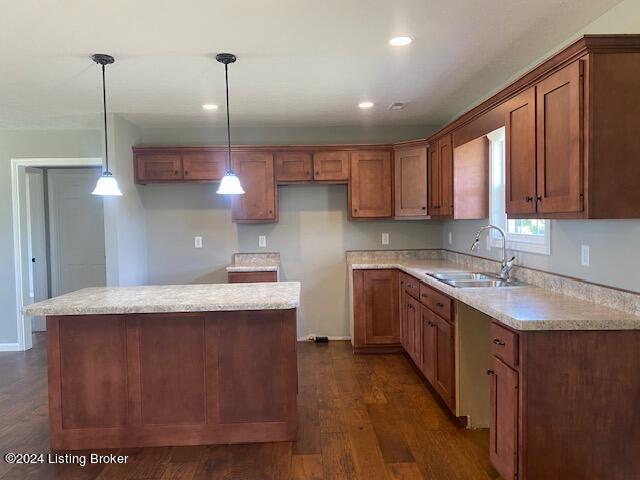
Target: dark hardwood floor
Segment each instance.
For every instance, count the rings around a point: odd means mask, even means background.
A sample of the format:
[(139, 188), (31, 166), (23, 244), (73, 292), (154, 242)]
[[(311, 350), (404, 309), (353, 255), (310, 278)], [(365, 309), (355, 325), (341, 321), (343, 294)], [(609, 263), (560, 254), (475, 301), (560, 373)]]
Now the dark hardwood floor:
[[(464, 430), (452, 421), (422, 382), (405, 357), (401, 355), (353, 355), (348, 342), (332, 342), (328, 345), (299, 344), (299, 397), (300, 422), (298, 441), (285, 443), (132, 449), (116, 451), (130, 456), (125, 465), (10, 465), (0, 459), (0, 479), (68, 479), (72, 480), (161, 479), (390, 479), (467, 480), (499, 478), (488, 461), (488, 434), (486, 430)], [(35, 334), (33, 350), (17, 353), (0, 353), (0, 452), (48, 452), (47, 414), (46, 346), (45, 334)]]

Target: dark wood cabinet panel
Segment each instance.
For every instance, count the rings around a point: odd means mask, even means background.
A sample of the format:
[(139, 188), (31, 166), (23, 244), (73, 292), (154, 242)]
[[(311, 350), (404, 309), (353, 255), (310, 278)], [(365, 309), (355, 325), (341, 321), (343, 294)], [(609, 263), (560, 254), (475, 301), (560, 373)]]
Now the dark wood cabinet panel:
[(422, 340), (421, 310), (421, 306), (419, 302), (408, 294), (406, 297), (407, 305), (407, 322), (407, 352), (416, 365), (420, 365), (421, 361)]
[[(60, 317), (59, 323), (48, 321), (48, 332), (51, 342), (59, 341), (49, 346), (57, 351), (58, 363), (50, 355), (49, 360), (58, 371), (57, 378), (50, 378), (50, 382), (59, 385), (59, 396), (51, 406), (55, 417), (52, 421), (58, 429), (107, 428), (123, 426), (127, 423), (128, 392), (127, 388), (126, 343), (123, 318), (99, 315), (94, 316)], [(76, 328), (79, 322), (83, 324), (82, 330)]]
[(395, 177), (395, 218), (401, 218), (405, 217), (414, 218), (427, 217), (427, 151), (425, 147), (397, 149), (394, 153)]
[(512, 480), (517, 477), (518, 455), (518, 437), (519, 407), (518, 390), (519, 386), (518, 373), (497, 357), (493, 356), (492, 360), (490, 397), (490, 460), (496, 469), (505, 480)]
[(451, 410), (455, 412), (455, 371), (454, 330), (451, 324), (437, 315), (432, 316), (435, 327), (436, 362), (434, 387)]
[(440, 181), (441, 175), (441, 171), (439, 157), (439, 149), (438, 149), (437, 141), (430, 145), (428, 151), (428, 214), (431, 216), (439, 216), (441, 209), (441, 185)]
[(536, 116), (535, 87), (531, 87), (507, 102), (505, 106), (505, 162), (506, 184), (506, 210), (507, 214), (535, 213), (536, 209)]
[(322, 152), (321, 151), (313, 153), (313, 179), (317, 181), (344, 182), (349, 181), (349, 161), (350, 155), (348, 151), (330, 151)]
[(392, 216), (392, 176), (391, 153), (387, 151), (375, 151), (365, 151), (351, 152), (351, 179), (349, 185), (349, 194), (350, 214), (351, 218), (383, 218)]
[(433, 385), (435, 384), (436, 374), (435, 376), (437, 359), (436, 352), (437, 345), (436, 344), (437, 333), (436, 326), (433, 320), (435, 314), (424, 306), (421, 307), (422, 327), (422, 359), (420, 366), (421, 370), (429, 382)]
[(228, 283), (250, 283), (273, 282), (277, 282), (277, 272), (273, 271), (267, 271), (263, 272), (228, 272)]
[(183, 179), (183, 172), (181, 155), (176, 153), (145, 153), (135, 155), (135, 179), (137, 183), (142, 183), (160, 181), (174, 181)]
[(160, 318), (140, 316), (137, 320), (139, 344), (141, 408), (141, 424), (146, 425), (187, 424), (203, 424), (206, 418), (205, 391), (205, 358), (204, 317), (187, 316), (179, 314), (168, 314)]
[(582, 153), (582, 61), (577, 61), (542, 80), (536, 87), (537, 105), (537, 211), (543, 213), (579, 212), (583, 210), (582, 195), (583, 170)]
[(406, 302), (405, 298), (406, 294), (405, 289), (405, 279), (406, 275), (402, 272), (399, 272), (398, 277), (399, 284), (398, 293), (399, 316), (400, 328), (400, 343), (406, 351), (406, 333), (407, 329), (406, 320)]
[(356, 352), (365, 351), (373, 351), (384, 352), (399, 351), (401, 339), (401, 318), (406, 315), (400, 311), (399, 275), (396, 269), (384, 269), (382, 270), (353, 270), (353, 336), (352, 343)]
[(227, 168), (227, 152), (208, 152), (204, 153), (192, 152), (182, 154), (182, 159), (183, 177), (185, 180), (204, 181), (218, 181), (225, 175)]
[(233, 196), (232, 203), (233, 220), (237, 222), (273, 222), (277, 220), (277, 194), (274, 176), (273, 154), (258, 152), (236, 152), (232, 157), (234, 170), (242, 184), (245, 194)]
[(275, 154), (275, 175), (277, 183), (290, 183), (311, 181), (313, 178), (313, 166), (311, 153), (305, 152), (283, 152)]
[(441, 196), (440, 211), (441, 216), (453, 216), (453, 153), (452, 138), (450, 134), (441, 138), (438, 142), (440, 169)]
[(454, 219), (483, 219), (489, 217), (489, 141), (485, 135), (454, 148), (453, 215)]

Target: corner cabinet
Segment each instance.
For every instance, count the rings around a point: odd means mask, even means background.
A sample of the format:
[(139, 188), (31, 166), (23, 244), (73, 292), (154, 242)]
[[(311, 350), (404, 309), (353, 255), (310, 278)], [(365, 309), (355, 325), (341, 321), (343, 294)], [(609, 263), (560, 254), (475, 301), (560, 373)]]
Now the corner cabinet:
[(349, 184), (349, 213), (351, 218), (390, 218), (393, 213), (392, 172), (392, 165), (391, 152), (382, 150), (372, 150), (370, 151), (356, 151), (351, 153), (351, 178)]
[(273, 153), (255, 152), (234, 152), (232, 156), (233, 169), (238, 176), (245, 191), (244, 195), (234, 195), (232, 199), (232, 217), (234, 222), (243, 223), (276, 222), (278, 218), (277, 201), (277, 193), (274, 176), (274, 157)]
[(398, 298), (398, 271), (394, 269), (387, 269), (383, 270), (353, 270), (353, 344), (355, 352), (400, 352), (400, 328)]
[(427, 206), (428, 202), (427, 193), (427, 150), (426, 145), (397, 148), (394, 152), (395, 215), (395, 219), (419, 219), (428, 217)]

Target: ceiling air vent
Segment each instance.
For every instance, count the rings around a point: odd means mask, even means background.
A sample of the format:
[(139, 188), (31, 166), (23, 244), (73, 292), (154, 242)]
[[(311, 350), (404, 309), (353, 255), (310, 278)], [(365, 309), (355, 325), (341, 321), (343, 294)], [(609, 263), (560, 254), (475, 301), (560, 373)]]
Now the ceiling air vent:
[(388, 110), (401, 110), (405, 108), (407, 104), (406, 102), (394, 102), (388, 106)]

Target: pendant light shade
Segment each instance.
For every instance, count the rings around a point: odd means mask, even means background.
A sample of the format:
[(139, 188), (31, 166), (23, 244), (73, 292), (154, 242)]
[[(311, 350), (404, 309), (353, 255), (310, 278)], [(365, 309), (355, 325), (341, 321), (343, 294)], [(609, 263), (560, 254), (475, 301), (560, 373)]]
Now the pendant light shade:
[(94, 195), (107, 196), (122, 196), (122, 192), (120, 190), (116, 180), (112, 175), (111, 172), (106, 171), (99, 177), (94, 189), (91, 193)]
[(104, 54), (94, 54), (91, 59), (101, 66), (102, 72), (103, 109), (105, 149), (105, 161), (103, 173), (98, 180), (96, 186), (92, 192), (93, 195), (106, 196), (123, 196), (119, 188), (116, 180), (109, 170), (108, 142), (106, 103), (105, 65), (114, 63), (114, 57)]
[(244, 194), (245, 192), (242, 187), (239, 178), (232, 172), (227, 172), (223, 177), (221, 181), (220, 185), (216, 193), (219, 194)]
[(228, 64), (236, 62), (236, 56), (228, 53), (221, 53), (216, 56), (216, 60), (225, 65), (226, 102), (228, 153), (228, 170), (222, 179), (216, 194), (244, 194), (245, 192), (241, 185), (240, 180), (233, 171), (232, 166), (231, 150), (230, 129), (229, 93), (228, 74)]

